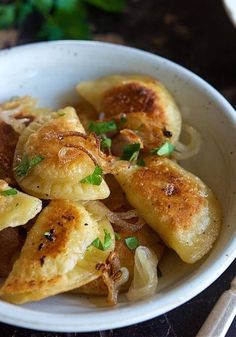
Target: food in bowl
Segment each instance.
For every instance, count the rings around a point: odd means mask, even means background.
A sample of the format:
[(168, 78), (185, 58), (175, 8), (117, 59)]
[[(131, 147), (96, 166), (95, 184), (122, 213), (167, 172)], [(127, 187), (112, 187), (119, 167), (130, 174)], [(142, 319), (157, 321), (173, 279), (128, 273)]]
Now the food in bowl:
[[(220, 207), (212, 191), (198, 178), (181, 167), (176, 160), (185, 159), (197, 153), (200, 146), (200, 138), (196, 130), (189, 126), (182, 126), (190, 140), (187, 145), (179, 140), (182, 125), (180, 112), (174, 100), (166, 88), (158, 80), (142, 75), (115, 75), (81, 83), (77, 87), (79, 98), (78, 106), (62, 108), (56, 112), (37, 108), (33, 99), (29, 97), (17, 98), (2, 104), (0, 114), (2, 128), (11, 127), (1, 141), (7, 143), (10, 132), (15, 134), (15, 141), (8, 153), (3, 148), (1, 158), (7, 158), (8, 167), (2, 162), (0, 204), (13, 203), (16, 196), (26, 194), (40, 205), (43, 200), (43, 209), (37, 207), (37, 212), (27, 219), (23, 219), (24, 208), (16, 212), (17, 224), (26, 229), (28, 233), (20, 253), (16, 254), (12, 269), (5, 274), (6, 279), (0, 291), (1, 297), (9, 302), (20, 303), (37, 300), (71, 290), (87, 294), (106, 295), (109, 305), (116, 305), (118, 293), (125, 291), (129, 300), (135, 300), (155, 294), (158, 283), (158, 264), (164, 252), (164, 246), (172, 248), (185, 263), (194, 263), (210, 251), (220, 231), (221, 220)], [(0, 212), (4, 215), (5, 208), (1, 208)], [(27, 221), (35, 216), (34, 220)]]

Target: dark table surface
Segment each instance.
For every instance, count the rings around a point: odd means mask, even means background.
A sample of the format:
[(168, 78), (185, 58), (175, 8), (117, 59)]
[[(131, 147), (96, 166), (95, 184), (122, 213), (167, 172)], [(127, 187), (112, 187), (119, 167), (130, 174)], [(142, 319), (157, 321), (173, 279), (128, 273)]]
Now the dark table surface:
[[(127, 8), (123, 14), (108, 15), (96, 10), (91, 11), (90, 18), (93, 23), (95, 39), (120, 43), (143, 49), (158, 54), (174, 61), (190, 69), (205, 79), (217, 89), (230, 101), (232, 105), (236, 106), (236, 31), (226, 14), (220, 0), (183, 0), (179, 1), (169, 0), (129, 0)], [(194, 337), (207, 317), (219, 297), (230, 285), (236, 271), (236, 262), (235, 260), (219, 279), (199, 295), (176, 309), (154, 319), (124, 328), (107, 331), (90, 333), (67, 333), (39, 332), (15, 327), (0, 323), (0, 335), (15, 337), (54, 337), (58, 336), (99, 337), (186, 337)], [(13, 31), (8, 38), (0, 36), (0, 47), (6, 47), (12, 44), (19, 44), (34, 41), (30, 35), (18, 37)], [(226, 336), (231, 337), (236, 337), (236, 319), (232, 325)]]

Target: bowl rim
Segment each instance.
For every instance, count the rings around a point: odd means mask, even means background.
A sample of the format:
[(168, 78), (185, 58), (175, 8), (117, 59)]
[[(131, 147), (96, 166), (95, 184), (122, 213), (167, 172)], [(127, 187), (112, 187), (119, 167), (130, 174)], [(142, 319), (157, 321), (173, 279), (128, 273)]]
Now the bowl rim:
[[(43, 312), (36, 311), (0, 301), (0, 319), (2, 322), (27, 328), (38, 330), (44, 330), (58, 332), (87, 332), (118, 328), (145, 321), (158, 316), (167, 312), (186, 302), (201, 292), (216, 280), (228, 267), (232, 263), (236, 256), (236, 237), (232, 237), (227, 246), (220, 257), (210, 264), (207, 270), (199, 274), (199, 271), (190, 276), (188, 284), (184, 285), (178, 285), (165, 296), (165, 301), (157, 307), (156, 300), (151, 300), (147, 303), (137, 302), (133, 307), (119, 307), (114, 310), (102, 311), (95, 313), (63, 314)], [(183, 75), (190, 76), (197, 85), (202, 88), (213, 97), (215, 101), (226, 113), (236, 128), (236, 114), (234, 109), (230, 104), (215, 88), (193, 72), (174, 62), (158, 55), (135, 48), (109, 43), (95, 41), (61, 40), (59, 41), (54, 41), (33, 43), (14, 47), (0, 51), (0, 62), (10, 53), (18, 53), (18, 51), (24, 51), (53, 46), (87, 46), (107, 48), (112, 48), (114, 51), (119, 50), (129, 53), (134, 53), (138, 56), (147, 58), (147, 62), (157, 60), (164, 62), (172, 66)], [(199, 282), (199, 275), (204, 275), (204, 282)], [(173, 294), (175, 294), (176, 299), (173, 303)]]

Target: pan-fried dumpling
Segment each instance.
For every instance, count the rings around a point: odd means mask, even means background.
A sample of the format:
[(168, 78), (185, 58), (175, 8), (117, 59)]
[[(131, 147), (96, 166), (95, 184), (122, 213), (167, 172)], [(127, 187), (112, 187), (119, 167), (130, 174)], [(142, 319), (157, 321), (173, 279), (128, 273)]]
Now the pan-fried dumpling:
[[(127, 246), (125, 242), (126, 238), (135, 236), (138, 239), (139, 245), (145, 246), (154, 251), (159, 261), (160, 261), (164, 251), (164, 246), (162, 242), (156, 233), (148, 226), (144, 225), (141, 229), (136, 232), (119, 231), (119, 240), (116, 240), (115, 247), (115, 251), (118, 255), (120, 262), (121, 267), (127, 268), (129, 272), (129, 277), (128, 281), (123, 284), (120, 290), (123, 291), (127, 291), (131, 284), (133, 278), (134, 268), (134, 258), (135, 250), (130, 250)], [(81, 293), (100, 296), (107, 295), (107, 287), (101, 277), (85, 285), (80, 288), (78, 288), (76, 292)]]
[[(161, 145), (161, 140), (163, 136), (162, 132), (168, 131), (168, 135), (171, 135), (171, 142), (175, 143), (179, 137), (181, 129), (181, 116), (178, 108), (173, 98), (166, 88), (157, 80), (151, 77), (142, 75), (111, 75), (92, 81), (82, 82), (77, 85), (77, 90), (80, 96), (87, 100), (97, 110), (98, 114), (103, 114), (105, 119), (115, 118), (125, 116), (126, 120), (121, 127), (138, 131), (144, 142), (144, 146), (149, 148)], [(158, 133), (158, 138), (156, 142), (153, 140)]]
[(98, 182), (94, 184), (82, 180), (93, 174), (96, 168), (96, 159), (93, 152), (98, 151), (95, 139), (87, 137), (74, 109), (70, 107), (63, 109), (37, 120), (29, 125), (20, 136), (15, 152), (14, 165), (15, 178), (23, 190), (35, 196), (45, 199), (93, 200), (106, 198), (109, 194), (109, 189), (101, 175)]
[(31, 196), (21, 192), (15, 189), (10, 187), (4, 180), (0, 180), (0, 230), (9, 227), (14, 227), (22, 225), (26, 223), (40, 212), (42, 208), (42, 203), (40, 199)]
[(8, 101), (4, 102), (5, 103), (0, 104), (0, 120), (12, 126), (12, 127), (17, 133), (21, 133), (27, 125), (29, 125), (33, 120), (41, 115), (45, 114), (50, 110), (45, 108), (38, 108), (36, 105), (36, 100), (29, 96), (22, 97), (14, 97)]
[(17, 97), (10, 100), (1, 104), (0, 105), (0, 178), (5, 180), (11, 185), (16, 185), (12, 170), (12, 165), (14, 154), (15, 148), (19, 137), (19, 133), (28, 125), (38, 116), (44, 113), (49, 110), (36, 108), (36, 101), (28, 96), (23, 97)]
[[(109, 222), (105, 217), (99, 220), (92, 213), (91, 206), (89, 213), (81, 203), (62, 200), (53, 200), (42, 212), (34, 225), (28, 234), (19, 258), (15, 263), (11, 272), (0, 291), (1, 296), (7, 301), (15, 303), (21, 303), (38, 300), (79, 287), (99, 277), (101, 273), (96, 266), (99, 262), (104, 264), (110, 253), (114, 250), (114, 233), (112, 227)], [(102, 243), (106, 234), (109, 238), (109, 242), (106, 240), (106, 250), (97, 249), (95, 245), (91, 245), (94, 241), (99, 239)]]
[(177, 252), (181, 259), (188, 263), (193, 263), (201, 258), (210, 250), (220, 231), (221, 217), (219, 205), (212, 191), (197, 177), (183, 169), (176, 163), (166, 158), (160, 158), (152, 156), (145, 160), (146, 166), (142, 167), (133, 166), (121, 170), (115, 175), (127, 198), (130, 203), (153, 229), (158, 233), (164, 242), (166, 244)]

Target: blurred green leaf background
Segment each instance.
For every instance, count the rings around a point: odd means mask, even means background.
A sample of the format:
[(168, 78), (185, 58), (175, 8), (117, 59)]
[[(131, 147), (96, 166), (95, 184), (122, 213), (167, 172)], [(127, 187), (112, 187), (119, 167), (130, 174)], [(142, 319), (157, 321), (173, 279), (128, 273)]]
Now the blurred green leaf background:
[(36, 37), (40, 40), (76, 39), (91, 39), (92, 35), (91, 22), (89, 22), (89, 11), (94, 7), (106, 12), (109, 16), (109, 13), (121, 13), (125, 8), (126, 4), (126, 0), (20, 0), (16, 1), (6, 1), (0, 5), (0, 29), (12, 28), (16, 28), (23, 31), (30, 28), (30, 22), (35, 19), (38, 23), (36, 31)]

